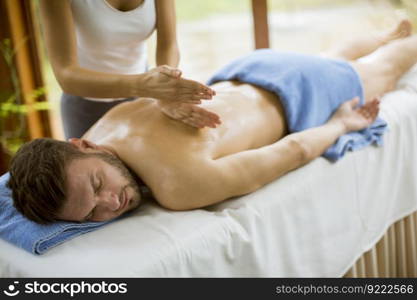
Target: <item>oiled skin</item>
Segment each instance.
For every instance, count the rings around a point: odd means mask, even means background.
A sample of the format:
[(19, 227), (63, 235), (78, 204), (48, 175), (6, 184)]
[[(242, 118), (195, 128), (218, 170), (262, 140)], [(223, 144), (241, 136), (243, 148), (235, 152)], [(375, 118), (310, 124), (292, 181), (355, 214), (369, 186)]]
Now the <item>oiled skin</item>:
[(186, 184), (188, 194), (194, 194), (193, 189), (201, 191), (201, 186), (190, 186), (189, 178), (200, 176), (202, 181), (209, 180), (213, 173), (214, 162), (222, 157), (250, 149), (256, 149), (276, 142), (286, 134), (285, 118), (284, 113), (278, 98), (273, 94), (251, 85), (234, 82), (222, 82), (212, 86), (217, 95), (210, 101), (204, 102), (201, 106), (218, 114), (222, 120), (222, 124), (216, 128), (196, 129), (168, 117), (162, 113), (156, 100), (142, 98), (130, 103), (117, 106), (108, 113), (87, 132), (84, 138), (100, 145), (108, 146), (116, 150), (118, 156), (135, 172), (141, 177), (154, 193), (157, 200), (161, 199), (162, 203), (169, 201), (163, 191), (170, 191), (170, 198), (174, 197), (173, 193), (183, 193), (176, 186)]

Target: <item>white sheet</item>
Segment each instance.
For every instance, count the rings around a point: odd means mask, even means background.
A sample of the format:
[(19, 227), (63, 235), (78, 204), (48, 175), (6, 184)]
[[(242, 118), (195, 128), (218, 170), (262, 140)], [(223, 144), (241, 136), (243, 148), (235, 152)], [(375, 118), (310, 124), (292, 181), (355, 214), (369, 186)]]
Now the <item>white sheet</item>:
[(172, 212), (151, 204), (146, 205), (132, 216), (94, 232), (83, 235), (53, 249), (41, 256), (35, 256), (0, 240), (0, 277), (231, 277), (250, 276), (273, 277), (341, 277), (362, 253), (374, 245), (390, 224), (417, 209), (417, 92), (417, 68), (404, 77), (397, 90), (385, 96), (383, 100), (381, 115), (389, 124), (390, 129), (385, 138), (385, 145), (381, 148), (372, 147), (350, 154), (335, 164), (320, 158), (249, 195), (235, 199), (204, 209), (187, 212)]

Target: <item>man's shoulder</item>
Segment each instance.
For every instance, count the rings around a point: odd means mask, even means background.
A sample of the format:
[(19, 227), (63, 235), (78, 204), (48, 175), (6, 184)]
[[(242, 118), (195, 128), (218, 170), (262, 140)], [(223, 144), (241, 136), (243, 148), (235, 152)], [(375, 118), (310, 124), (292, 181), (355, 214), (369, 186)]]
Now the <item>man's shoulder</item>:
[(131, 114), (133, 113), (137, 114), (143, 111), (147, 110), (156, 106), (156, 101), (155, 99), (147, 98), (138, 98), (131, 101), (124, 102), (119, 104), (115, 106), (106, 113), (102, 118), (103, 119), (119, 117), (125, 118)]

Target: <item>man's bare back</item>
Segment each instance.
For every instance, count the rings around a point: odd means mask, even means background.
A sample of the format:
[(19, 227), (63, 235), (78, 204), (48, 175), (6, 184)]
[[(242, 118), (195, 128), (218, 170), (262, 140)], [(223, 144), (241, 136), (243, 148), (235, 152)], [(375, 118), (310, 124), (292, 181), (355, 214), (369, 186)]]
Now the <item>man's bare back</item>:
[[(139, 99), (135, 101), (117, 106), (104, 116), (82, 137), (97, 144), (114, 149), (120, 159), (139, 175), (142, 179), (155, 194), (156, 199), (166, 198), (160, 191), (167, 191), (170, 184), (185, 185), (178, 182), (180, 177), (189, 182), (190, 177), (196, 178), (196, 174), (202, 174), (202, 181), (211, 174), (216, 160), (226, 156), (247, 150), (260, 148), (274, 143), (286, 134), (285, 115), (277, 96), (253, 85), (234, 82), (220, 82), (211, 87), (217, 92), (213, 100), (204, 102), (201, 107), (218, 114), (223, 121), (221, 125), (216, 128), (197, 129), (167, 117), (161, 110), (156, 100), (150, 99)], [(201, 192), (201, 186), (193, 186), (186, 184), (189, 194), (194, 187)], [(175, 195), (170, 188), (170, 198)]]

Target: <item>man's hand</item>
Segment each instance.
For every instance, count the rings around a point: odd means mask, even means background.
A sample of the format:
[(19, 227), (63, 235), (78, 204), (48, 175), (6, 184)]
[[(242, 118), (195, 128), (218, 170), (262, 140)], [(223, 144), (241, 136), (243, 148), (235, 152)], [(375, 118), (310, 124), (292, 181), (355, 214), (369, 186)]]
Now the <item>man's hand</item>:
[(374, 122), (379, 112), (379, 108), (380, 100), (376, 98), (371, 101), (360, 107), (356, 107), (359, 103), (359, 98), (357, 97), (344, 103), (340, 105), (340, 106), (330, 119), (329, 122), (341, 121), (345, 128), (346, 132), (356, 131), (364, 129), (370, 125)]
[(181, 78), (182, 73), (178, 69), (163, 65), (164, 66), (159, 66), (143, 74), (140, 90), (141, 90), (140, 96), (154, 98), (161, 101), (174, 102), (178, 102), (194, 104), (200, 104), (202, 99), (207, 100), (211, 99), (215, 92), (207, 86), (196, 81)]

